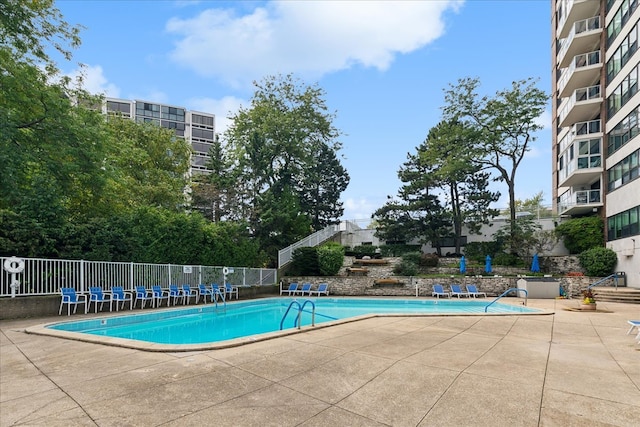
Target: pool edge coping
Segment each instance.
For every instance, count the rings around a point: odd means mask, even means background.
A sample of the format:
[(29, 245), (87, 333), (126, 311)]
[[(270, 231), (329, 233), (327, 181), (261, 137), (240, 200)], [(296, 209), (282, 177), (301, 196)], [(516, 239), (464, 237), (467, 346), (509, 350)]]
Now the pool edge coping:
[(231, 348), (287, 336), (359, 321), (374, 318), (403, 317), (457, 317), (490, 316), (539, 316), (554, 315), (555, 311), (536, 309), (540, 312), (486, 313), (396, 313), (368, 314), (311, 325), (290, 329), (260, 334), (249, 337), (238, 338), (216, 342), (192, 344), (164, 344), (95, 335), (48, 328), (51, 326), (62, 322), (51, 322), (30, 327), (25, 329), (25, 333), (44, 336), (48, 336), (108, 346), (133, 349), (150, 352), (181, 352), (204, 351)]

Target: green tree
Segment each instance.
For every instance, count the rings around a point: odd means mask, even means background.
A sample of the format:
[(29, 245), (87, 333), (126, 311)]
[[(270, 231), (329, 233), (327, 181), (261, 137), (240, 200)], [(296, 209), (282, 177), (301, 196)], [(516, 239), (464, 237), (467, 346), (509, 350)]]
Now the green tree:
[(301, 211), (307, 213), (310, 217), (313, 230), (318, 231), (330, 224), (336, 223), (338, 218), (342, 216), (344, 210), (339, 199), (341, 194), (347, 187), (350, 179), (346, 170), (340, 163), (335, 152), (325, 144), (321, 144), (317, 147), (316, 162), (311, 163), (307, 168), (299, 188)]
[(497, 179), (507, 184), (509, 199), (511, 236), (514, 240), (517, 232), (515, 197), (516, 173), (526, 153), (536, 139), (536, 132), (542, 129), (538, 119), (544, 112), (549, 96), (535, 86), (536, 81), (530, 78), (513, 82), (511, 88), (499, 91), (492, 97), (480, 96), (477, 91), (480, 81), (476, 78), (459, 79), (457, 86), (451, 85), (445, 92), (444, 116), (446, 120), (458, 120), (466, 125), (476, 129), (479, 133), (479, 137), (475, 145), (478, 156), (475, 160), (484, 167), (497, 171)]
[[(310, 205), (311, 199), (303, 200), (301, 192), (308, 187), (310, 181), (309, 174), (317, 172), (312, 166), (316, 163), (318, 154), (327, 148), (335, 153), (341, 148), (337, 139), (341, 134), (333, 125), (334, 114), (329, 113), (323, 98), (325, 92), (316, 86), (305, 86), (291, 76), (270, 76), (259, 82), (254, 82), (255, 91), (249, 108), (242, 108), (232, 117), (233, 123), (225, 135), (246, 192), (244, 199), (252, 211), (249, 216), (253, 228), (259, 229), (257, 210), (265, 210), (263, 194), (269, 193), (274, 203), (280, 204), (279, 196), (289, 194), (294, 196), (299, 209), (306, 209), (301, 212), (288, 211), (294, 217), (279, 223), (280, 227), (295, 220), (298, 215), (321, 218), (320, 213), (338, 214), (340, 210), (336, 209), (331, 213), (324, 206), (336, 205), (338, 199), (333, 193), (327, 194), (328, 200), (319, 200)], [(330, 165), (323, 170), (335, 176), (343, 171)], [(289, 234), (283, 228), (276, 232), (281, 236)], [(336, 218), (324, 218), (330, 222)]]
[(489, 174), (481, 170), (482, 166), (474, 161), (474, 145), (477, 136), (475, 131), (455, 121), (440, 123), (429, 131), (427, 139), (418, 149), (419, 161), (429, 169), (430, 178), (435, 180), (435, 184), (445, 191), (445, 198), (451, 214), (455, 252), (460, 254), (462, 231), (462, 225), (466, 224), (471, 233), (478, 233), (482, 224), (487, 224), (490, 218), (496, 215), (497, 211), (489, 207), (491, 203), (497, 201), (500, 193), (488, 191)]
[(421, 161), (419, 154), (408, 154), (408, 159), (399, 170), (398, 175), (403, 184), (398, 193), (398, 201), (391, 199), (385, 205), (374, 212), (373, 217), (377, 224), (376, 235), (388, 242), (405, 242), (418, 238), (421, 243), (431, 242), (440, 256), (441, 252), (440, 245), (442, 238), (449, 236), (451, 223), (449, 217), (444, 210), (437, 195), (435, 194), (436, 182), (430, 173), (431, 169)]
[(106, 123), (106, 138), (108, 138), (110, 150), (109, 155), (103, 162), (104, 168), (110, 172), (110, 185), (104, 197), (112, 207), (128, 208), (138, 206), (155, 206), (173, 210), (184, 209), (185, 203), (184, 191), (187, 184), (187, 174), (189, 169), (191, 149), (188, 143), (182, 138), (176, 138), (174, 133), (153, 123), (137, 123), (129, 119), (117, 116), (110, 116)]

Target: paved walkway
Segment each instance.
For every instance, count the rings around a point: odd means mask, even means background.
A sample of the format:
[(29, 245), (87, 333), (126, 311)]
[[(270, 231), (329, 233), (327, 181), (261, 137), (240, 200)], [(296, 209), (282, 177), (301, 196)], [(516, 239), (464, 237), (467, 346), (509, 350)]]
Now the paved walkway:
[(639, 426), (640, 420), (640, 347), (627, 332), (627, 319), (640, 319), (640, 305), (600, 302), (597, 307), (610, 312), (585, 313), (564, 310), (578, 305), (576, 300), (530, 300), (528, 305), (555, 311), (556, 315), (540, 316), (479, 317), (474, 316), (374, 318), (269, 340), (235, 348), (184, 353), (153, 353), (23, 333), (25, 327), (61, 318), (36, 319), (0, 322), (0, 426), (129, 426), (385, 426)]

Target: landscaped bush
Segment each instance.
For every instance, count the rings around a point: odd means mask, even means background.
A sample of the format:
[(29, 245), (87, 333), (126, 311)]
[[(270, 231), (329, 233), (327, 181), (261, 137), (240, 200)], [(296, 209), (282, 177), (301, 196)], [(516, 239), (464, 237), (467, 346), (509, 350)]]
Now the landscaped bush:
[(429, 267), (437, 267), (439, 263), (439, 258), (437, 254), (433, 253), (429, 253), (427, 254), (422, 254), (421, 258), (420, 259), (420, 266)]
[(497, 265), (517, 267), (525, 267), (526, 263), (520, 258), (516, 255), (502, 252), (495, 255), (493, 259), (493, 264)]
[(317, 248), (313, 247), (302, 247), (295, 250), (292, 254), (292, 260), (289, 274), (297, 276), (316, 276), (320, 275), (320, 269)]
[(487, 255), (490, 255), (493, 259), (496, 254), (500, 253), (502, 249), (502, 245), (498, 242), (494, 241), (488, 242), (471, 242), (466, 244), (464, 248), (464, 254), (467, 260), (471, 260), (480, 263), (484, 263)]
[(402, 260), (408, 262), (415, 264), (416, 266), (420, 264), (421, 260), (422, 254), (421, 252), (408, 252), (402, 255)]
[(568, 220), (558, 225), (555, 229), (556, 234), (563, 239), (564, 244), (571, 254), (579, 254), (590, 249), (604, 246), (604, 224), (602, 219), (597, 216), (591, 216), (589, 217), (577, 218)]
[(414, 252), (420, 250), (420, 245), (396, 244), (391, 244), (385, 245), (380, 246), (382, 256), (389, 257), (397, 257), (402, 255), (408, 252)]
[(345, 251), (343, 246), (335, 242), (329, 242), (317, 248), (318, 262), (320, 273), (325, 276), (332, 276), (337, 274), (343, 264)]
[(394, 274), (404, 276), (416, 276), (418, 273), (418, 265), (414, 262), (403, 259), (400, 263), (396, 264), (393, 270)]
[(580, 264), (585, 269), (587, 276), (604, 277), (612, 274), (617, 263), (617, 255), (613, 250), (602, 247), (596, 247), (582, 252), (579, 256)]

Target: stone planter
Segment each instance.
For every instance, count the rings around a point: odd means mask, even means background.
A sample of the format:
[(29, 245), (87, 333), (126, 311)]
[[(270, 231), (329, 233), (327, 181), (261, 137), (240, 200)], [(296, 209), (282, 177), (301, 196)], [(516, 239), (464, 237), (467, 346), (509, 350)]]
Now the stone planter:
[(580, 310), (587, 311), (595, 311), (596, 309), (596, 303), (592, 303), (584, 304), (586, 303), (581, 303), (580, 306)]

